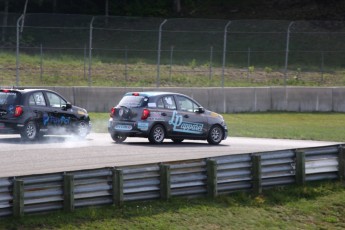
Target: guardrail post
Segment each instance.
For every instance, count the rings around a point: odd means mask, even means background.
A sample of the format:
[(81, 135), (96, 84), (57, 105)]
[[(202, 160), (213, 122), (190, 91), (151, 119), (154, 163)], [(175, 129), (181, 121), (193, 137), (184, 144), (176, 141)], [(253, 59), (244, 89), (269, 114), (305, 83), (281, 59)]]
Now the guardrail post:
[(20, 217), (24, 215), (24, 182), (21, 180), (14, 180), (13, 187), (13, 215), (16, 217)]
[(301, 186), (305, 185), (306, 178), (305, 161), (305, 152), (301, 150), (296, 150), (295, 155), (296, 153), (296, 166), (295, 173), (296, 181), (297, 185), (301, 185)]
[(209, 198), (213, 198), (217, 197), (218, 193), (217, 182), (217, 162), (214, 160), (208, 159), (206, 163), (207, 171), (207, 195)]
[(113, 200), (113, 204), (121, 207), (122, 206), (124, 201), (124, 198), (123, 193), (124, 195), (123, 188), (123, 170), (119, 169), (113, 169), (112, 173), (113, 179), (112, 177)]
[(252, 155), (252, 191), (254, 196), (260, 195), (262, 192), (262, 176), (261, 159), (261, 155)]
[(345, 148), (344, 146), (340, 146), (339, 150), (338, 161), (338, 174), (340, 181), (344, 181), (345, 177)]
[(74, 211), (74, 175), (70, 175), (66, 174), (64, 176), (64, 211), (70, 212)]
[(169, 200), (171, 196), (171, 188), (170, 171), (170, 166), (168, 165), (160, 165), (160, 191), (161, 199), (165, 200)]

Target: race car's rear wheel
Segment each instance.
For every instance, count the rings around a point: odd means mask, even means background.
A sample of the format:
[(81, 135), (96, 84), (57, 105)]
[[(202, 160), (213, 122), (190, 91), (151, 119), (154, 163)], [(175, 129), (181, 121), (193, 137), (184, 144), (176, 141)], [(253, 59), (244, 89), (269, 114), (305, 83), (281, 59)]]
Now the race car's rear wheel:
[(117, 143), (121, 143), (126, 140), (127, 137), (125, 136), (114, 133), (112, 133), (111, 136), (113, 140)]
[(224, 135), (224, 131), (223, 130), (220, 126), (216, 125), (214, 126), (212, 126), (209, 132), (207, 140), (209, 144), (214, 145), (215, 145), (219, 144), (222, 140)]
[(37, 126), (36, 122), (32, 121), (30, 121), (26, 123), (22, 132), (21, 131), (21, 136), (23, 140), (32, 141), (37, 140), (39, 136), (39, 130)]
[(150, 143), (154, 144), (158, 144), (162, 143), (165, 137), (165, 130), (163, 126), (158, 124), (152, 128), (148, 138), (150, 142)]

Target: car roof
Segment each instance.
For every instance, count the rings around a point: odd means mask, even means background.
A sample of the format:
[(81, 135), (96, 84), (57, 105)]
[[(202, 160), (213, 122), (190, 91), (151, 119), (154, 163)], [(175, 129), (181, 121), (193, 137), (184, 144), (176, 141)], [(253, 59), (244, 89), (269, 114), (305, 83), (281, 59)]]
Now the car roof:
[(170, 92), (156, 91), (146, 91), (142, 92), (128, 92), (125, 94), (126, 96), (130, 95), (139, 94), (141, 96), (151, 97), (155, 96), (166, 95), (182, 95), (184, 94)]
[(45, 89), (35, 88), (28, 89), (18, 88), (4, 88), (0, 89), (0, 90), (4, 90), (12, 92), (16, 92), (25, 93), (23, 94), (36, 91), (48, 91), (53, 92), (53, 91)]

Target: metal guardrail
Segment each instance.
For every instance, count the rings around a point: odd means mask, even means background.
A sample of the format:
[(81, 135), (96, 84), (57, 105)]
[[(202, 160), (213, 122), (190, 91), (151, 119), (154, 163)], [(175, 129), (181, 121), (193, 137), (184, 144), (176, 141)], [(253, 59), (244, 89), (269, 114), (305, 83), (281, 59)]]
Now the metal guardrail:
[(127, 201), (134, 201), (160, 199), (168, 199), (174, 196), (194, 197), (199, 196), (207, 196), (214, 197), (220, 194), (226, 194), (238, 191), (250, 191), (260, 194), (263, 188), (268, 188), (276, 186), (283, 186), (296, 183), (302, 185), (309, 181), (343, 179), (345, 178), (345, 146), (338, 145), (334, 146), (292, 150), (288, 150), (258, 153), (222, 156), (203, 159), (121, 167), (115, 168), (106, 168), (40, 175), (0, 178), (0, 217), (11, 216), (20, 216), (25, 214), (45, 212), (59, 210), (72, 211), (76, 208), (99, 205), (121, 205)]

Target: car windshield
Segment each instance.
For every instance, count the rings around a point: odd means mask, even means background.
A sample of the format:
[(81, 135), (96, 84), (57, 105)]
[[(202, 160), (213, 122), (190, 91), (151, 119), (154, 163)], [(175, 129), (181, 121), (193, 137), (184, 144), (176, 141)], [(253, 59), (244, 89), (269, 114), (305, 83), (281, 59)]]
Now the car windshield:
[(142, 107), (145, 100), (146, 99), (142, 96), (137, 96), (127, 95), (129, 96), (124, 96), (119, 103), (119, 106), (124, 106), (129, 108)]
[(18, 95), (16, 92), (6, 91), (0, 91), (0, 105), (12, 105), (17, 104), (17, 100), (19, 96)]

